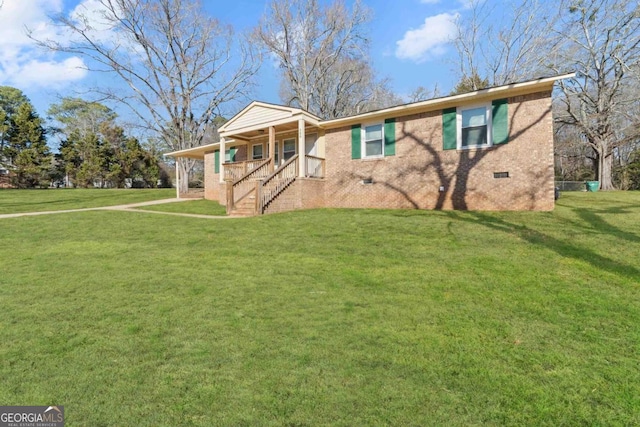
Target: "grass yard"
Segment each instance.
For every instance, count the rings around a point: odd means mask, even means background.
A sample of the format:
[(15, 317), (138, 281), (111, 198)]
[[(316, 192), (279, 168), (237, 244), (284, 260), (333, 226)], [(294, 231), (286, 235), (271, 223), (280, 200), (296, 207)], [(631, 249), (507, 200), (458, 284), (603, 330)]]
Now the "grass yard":
[(0, 220), (0, 401), (4, 405), (64, 405), (68, 426), (173, 426), (548, 425), (639, 425), (640, 413), (640, 193), (564, 193), (553, 213), (512, 212), (507, 213), (364, 210), (315, 210), (244, 219), (214, 220), (125, 212), (99, 211)]
[(99, 207), (142, 202), (175, 197), (175, 189), (38, 189), (28, 190), (0, 189), (0, 214), (27, 212), (53, 211), (75, 209)]
[(191, 201), (176, 203), (171, 203), (147, 206), (140, 207), (135, 209), (152, 211), (176, 213), (180, 213), (197, 214), (217, 216), (226, 216), (226, 207), (221, 205), (217, 202), (209, 200), (200, 199)]

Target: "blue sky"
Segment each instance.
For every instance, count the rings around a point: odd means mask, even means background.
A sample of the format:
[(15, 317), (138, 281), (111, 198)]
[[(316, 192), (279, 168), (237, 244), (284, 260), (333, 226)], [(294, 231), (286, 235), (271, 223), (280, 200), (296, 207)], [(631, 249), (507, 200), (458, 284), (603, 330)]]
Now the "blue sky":
[[(445, 41), (452, 35), (453, 27), (452, 20), (459, 14), (464, 14), (469, 0), (363, 0), (373, 12), (373, 21), (370, 26), (371, 52), (374, 67), (381, 77), (389, 77), (395, 92), (405, 96), (420, 85), (432, 89), (436, 83), (443, 92), (449, 91), (456, 81), (453, 47)], [(55, 37), (60, 35), (47, 17), (59, 13), (70, 13), (80, 5), (91, 7), (97, 0), (5, 0), (0, 13), (0, 85), (7, 85), (19, 88), (32, 100), (41, 116), (45, 116), (50, 104), (57, 101), (59, 96), (78, 96), (75, 91), (101, 84), (104, 75), (93, 74), (83, 69), (84, 60), (80, 58), (56, 55), (36, 49), (25, 34), (25, 27), (33, 28), (38, 36)], [(238, 32), (248, 31), (257, 24), (266, 9), (267, 0), (238, 0), (224, 1), (202, 0), (205, 8), (222, 22), (233, 25)], [(269, 102), (278, 102), (278, 72), (269, 61), (265, 61), (261, 69), (254, 98)]]

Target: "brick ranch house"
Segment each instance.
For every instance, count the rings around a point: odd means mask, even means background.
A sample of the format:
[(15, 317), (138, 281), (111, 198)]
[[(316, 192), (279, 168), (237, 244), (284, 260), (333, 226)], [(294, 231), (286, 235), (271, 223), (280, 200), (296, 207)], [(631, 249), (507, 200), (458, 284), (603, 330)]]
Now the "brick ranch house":
[(409, 104), (332, 120), (323, 120), (303, 110), (260, 102), (252, 102), (220, 128), (220, 142), (165, 154), (176, 158), (184, 157), (204, 160), (206, 199), (220, 201), (231, 215), (253, 215), (319, 207), (498, 210), (552, 210), (554, 205), (553, 136), (551, 94), (555, 81), (574, 76), (568, 74), (512, 84)]

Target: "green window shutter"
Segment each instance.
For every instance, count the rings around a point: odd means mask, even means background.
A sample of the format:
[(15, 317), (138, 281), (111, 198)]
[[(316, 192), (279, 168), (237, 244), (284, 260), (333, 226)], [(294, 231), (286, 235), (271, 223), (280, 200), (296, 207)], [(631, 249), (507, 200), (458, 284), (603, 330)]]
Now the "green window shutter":
[(496, 145), (507, 143), (509, 138), (508, 121), (508, 103), (507, 99), (501, 99), (492, 101), (492, 124), (493, 144)]
[(351, 139), (352, 159), (361, 159), (361, 125), (353, 125), (351, 131)]
[(396, 141), (395, 130), (395, 119), (394, 118), (390, 119), (386, 119), (384, 126), (384, 156), (395, 156), (395, 145)]
[(220, 171), (220, 152), (219, 150), (215, 150), (214, 153), (214, 173), (219, 173)]
[(454, 106), (454, 108), (445, 109), (442, 113), (443, 127), (443, 149), (448, 150), (457, 149), (457, 110)]

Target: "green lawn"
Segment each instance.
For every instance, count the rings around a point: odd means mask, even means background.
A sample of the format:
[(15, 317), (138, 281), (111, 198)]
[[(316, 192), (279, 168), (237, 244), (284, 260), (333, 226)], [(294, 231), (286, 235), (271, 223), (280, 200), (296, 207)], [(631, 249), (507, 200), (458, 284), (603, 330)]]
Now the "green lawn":
[(155, 205), (141, 207), (136, 209), (163, 212), (180, 213), (197, 214), (217, 216), (226, 216), (226, 207), (221, 205), (217, 202), (209, 200), (199, 199), (176, 203), (170, 203)]
[(372, 210), (315, 210), (244, 219), (214, 220), (125, 212), (99, 211), (0, 220), (0, 401), (4, 405), (64, 405), (68, 426), (178, 426), (551, 425), (638, 425), (640, 419), (640, 193), (564, 193), (553, 213), (491, 213)]
[(40, 189), (26, 190), (0, 189), (0, 214), (27, 212), (51, 211), (97, 207), (142, 202), (175, 197), (175, 189)]

